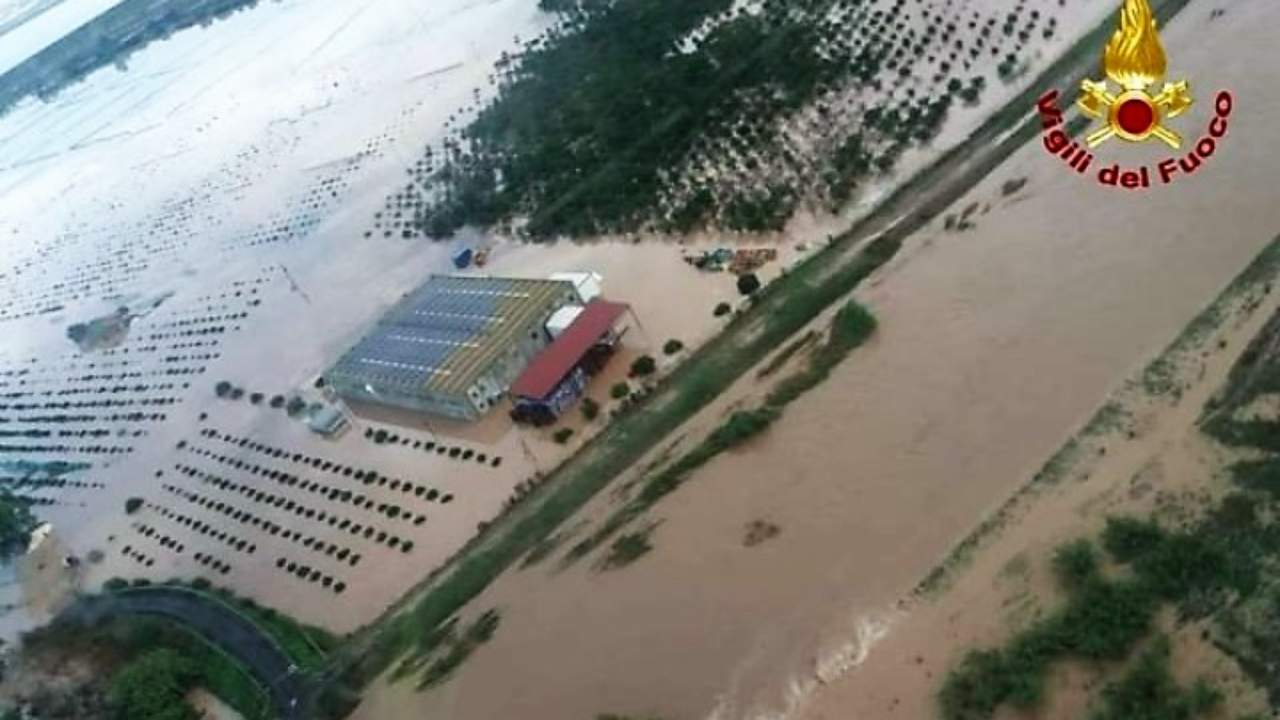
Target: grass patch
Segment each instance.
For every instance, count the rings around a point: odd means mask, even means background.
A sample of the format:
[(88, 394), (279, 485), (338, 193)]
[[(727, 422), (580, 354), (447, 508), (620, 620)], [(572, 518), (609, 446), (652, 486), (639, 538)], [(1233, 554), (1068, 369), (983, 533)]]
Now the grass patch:
[(1189, 688), (1180, 687), (1170, 672), (1170, 644), (1168, 638), (1160, 635), (1119, 681), (1107, 685), (1102, 692), (1102, 707), (1091, 715), (1091, 720), (1192, 720), (1212, 711), (1222, 703), (1223, 695), (1201, 678)]
[(244, 666), (199, 636), (172, 622), (151, 617), (124, 616), (113, 618), (91, 625), (68, 620), (59, 620), (26, 634), (23, 639), (25, 652), (37, 654), (50, 651), (60, 656), (70, 655), (89, 659), (109, 670), (124, 666), (133, 659), (158, 650), (169, 650), (186, 659), (199, 671), (196, 684), (206, 689), (248, 720), (271, 720), (270, 696)]
[(774, 356), (756, 375), (757, 379), (763, 379), (775, 373), (783, 366), (799, 351), (819, 338), (820, 334), (814, 330), (809, 330), (799, 338), (791, 342)]
[[(1133, 518), (1111, 518), (1102, 534), (1102, 545), (1113, 560), (1127, 568), (1129, 576), (1111, 580), (1102, 576), (1091, 543), (1079, 540), (1057, 549), (1052, 566), (1068, 593), (1066, 604), (1014, 637), (1002, 648), (973, 651), (948, 675), (938, 695), (944, 720), (985, 720), (1006, 704), (1025, 711), (1040, 707), (1044, 699), (1045, 684), (1052, 664), (1070, 658), (1095, 662), (1124, 660), (1149, 633), (1158, 609), (1167, 602), (1177, 606), (1183, 619), (1202, 617), (1229, 606), (1232, 598), (1248, 597), (1257, 590), (1266, 559), (1280, 551), (1280, 534), (1260, 520), (1253, 499), (1238, 494), (1229, 496), (1189, 529), (1166, 530), (1153, 521)], [(1125, 708), (1136, 689), (1159, 679), (1140, 659), (1136, 674), (1104, 693), (1105, 708), (1093, 717), (1103, 720), (1126, 716), (1107, 714)], [(1170, 706), (1152, 705), (1153, 711), (1174, 712), (1183, 705), (1170, 695)], [(1128, 716), (1163, 720), (1191, 716), (1154, 714)]]
[[(237, 596), (230, 589), (208, 587), (204, 581), (197, 580), (189, 583), (169, 581), (162, 586), (169, 589), (177, 587), (201, 596), (207, 600), (228, 606), (257, 626), (263, 633), (271, 637), (300, 668), (307, 670), (323, 670), (327, 665), (329, 652), (339, 645), (339, 640), (327, 631), (321, 628), (304, 624), (287, 615), (272, 608), (261, 605), (250, 599)], [(133, 589), (129, 592), (137, 592), (146, 590)]]
[(780, 416), (787, 405), (825, 380), (837, 364), (872, 335), (876, 327), (874, 315), (852, 300), (836, 314), (826, 342), (814, 349), (805, 368), (779, 382), (767, 396), (763, 405), (753, 409), (736, 411), (701, 443), (663, 470), (647, 479), (636, 496), (613, 513), (590, 535), (572, 547), (565, 557), (565, 564), (574, 562), (592, 552), (633, 520), (646, 512), (662, 498), (678, 489), (695, 471), (720, 454), (746, 443), (768, 429)]
[(500, 624), (500, 613), (493, 608), (479, 615), (466, 629), (456, 633), (451, 632), (441, 636), (438, 644), (443, 653), (427, 665), (417, 686), (420, 691), (443, 684), (469, 656), (481, 645), (490, 640)]
[(603, 560), (601, 566), (602, 570), (611, 570), (621, 568), (631, 564), (651, 551), (653, 546), (649, 538), (657, 524), (653, 523), (640, 530), (618, 536), (611, 545), (608, 553)]

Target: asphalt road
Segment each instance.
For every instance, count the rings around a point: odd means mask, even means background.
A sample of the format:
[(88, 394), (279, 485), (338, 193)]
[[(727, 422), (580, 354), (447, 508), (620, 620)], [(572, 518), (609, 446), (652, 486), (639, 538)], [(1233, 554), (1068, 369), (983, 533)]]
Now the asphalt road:
[(162, 617), (176, 622), (199, 635), (243, 664), (269, 692), (278, 717), (282, 720), (304, 720), (310, 715), (306, 710), (315, 691), (314, 685), (308, 677), (298, 672), (291, 672), (292, 663), (285, 651), (271, 638), (245, 617), (227, 605), (202, 594), (180, 588), (162, 587), (148, 587), (84, 598), (67, 610), (62, 617), (86, 623), (95, 623), (111, 617), (126, 615), (145, 615)]

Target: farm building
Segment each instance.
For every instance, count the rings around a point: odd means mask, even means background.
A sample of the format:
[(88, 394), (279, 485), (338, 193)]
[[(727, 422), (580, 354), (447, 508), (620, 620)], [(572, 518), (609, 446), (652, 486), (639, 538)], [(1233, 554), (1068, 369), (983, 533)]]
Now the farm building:
[(561, 280), (521, 279), (460, 276), (434, 276), (391, 309), (324, 377), (335, 392), (346, 399), (393, 406), (461, 420), (474, 420), (488, 411), (531, 360), (550, 342), (544, 325), (559, 308), (583, 303), (572, 281)]
[(555, 338), (549, 346), (538, 354), (511, 386), (514, 405), (511, 416), (517, 421), (546, 424), (554, 421), (582, 395), (589, 376), (599, 370), (616, 348), (626, 330), (624, 319), (629, 309), (627, 305), (597, 298), (580, 307), (566, 307), (558, 311), (548, 323), (547, 330)]

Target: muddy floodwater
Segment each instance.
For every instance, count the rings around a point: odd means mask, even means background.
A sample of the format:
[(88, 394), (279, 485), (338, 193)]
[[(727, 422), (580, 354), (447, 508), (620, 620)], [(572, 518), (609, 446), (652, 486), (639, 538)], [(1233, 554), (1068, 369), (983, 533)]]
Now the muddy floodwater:
[[(821, 688), (853, 675), (905, 619), (897, 604), (955, 544), (1031, 476), (1121, 382), (1161, 350), (1280, 230), (1280, 211), (1272, 192), (1280, 140), (1264, 129), (1280, 109), (1280, 91), (1256, 59), (1270, 51), (1280, 11), (1272, 2), (1234, 2), (1223, 14), (1211, 3), (1193, 2), (1165, 31), (1172, 75), (1190, 77), (1200, 100), (1177, 124), (1190, 137), (1209, 124), (1214, 90), (1228, 87), (1238, 100), (1229, 131), (1210, 167), (1167, 187), (1127, 194), (1076, 175), (1031, 142), (952, 209), (974, 206), (972, 230), (950, 233), (938, 225), (911, 238), (901, 255), (857, 294), (880, 318), (880, 330), (819, 388), (788, 408), (783, 420), (754, 445), (718, 459), (656, 508), (655, 550), (625, 570), (595, 574), (585, 562), (559, 573), (548, 567), (509, 573), (472, 605), (504, 608), (502, 629), (447, 687), (424, 696), (398, 684), (376, 692), (358, 717), (367, 720), (412, 711), (455, 717), (589, 717), (601, 712), (737, 719), (800, 717)], [(1164, 146), (1129, 147), (1113, 143), (1096, 151), (1124, 164), (1154, 163), (1170, 154)], [(758, 519), (780, 527), (777, 537), (748, 549), (743, 537)], [(1001, 193), (1005, 181), (1028, 179), (1011, 197)], [(849, 717), (836, 702), (819, 717)], [(929, 716), (928, 702), (912, 704), (916, 718)], [(603, 500), (587, 515), (597, 519), (608, 509)]]

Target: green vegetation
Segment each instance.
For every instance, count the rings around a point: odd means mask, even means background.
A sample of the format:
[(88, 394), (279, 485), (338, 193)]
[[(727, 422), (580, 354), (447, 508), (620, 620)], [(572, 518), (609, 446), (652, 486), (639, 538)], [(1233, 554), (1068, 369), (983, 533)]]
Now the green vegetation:
[(722, 317), (731, 313), (732, 312), (732, 308), (730, 304), (726, 302), (720, 302), (715, 307), (712, 314), (716, 317)]
[(775, 373), (791, 359), (794, 355), (819, 338), (819, 332), (810, 329), (799, 338), (791, 342), (774, 356), (757, 374), (757, 379), (762, 379)]
[(7, 557), (15, 551), (24, 547), (32, 531), (37, 527), (37, 521), (30, 509), (29, 502), (15, 495), (7, 489), (0, 489), (0, 558)]
[(1170, 644), (1168, 638), (1160, 635), (1119, 681), (1108, 685), (1102, 692), (1103, 707), (1091, 715), (1091, 720), (1192, 720), (1207, 714), (1222, 702), (1222, 694), (1203, 680), (1196, 681), (1189, 690), (1180, 687), (1170, 673)]
[(261, 605), (251, 599), (238, 597), (230, 590), (225, 588), (215, 588), (207, 592), (200, 590), (198, 579), (188, 585), (192, 590), (212, 599), (229, 605), (242, 615), (250, 619), (279, 645), (300, 668), (318, 670), (326, 666), (328, 654), (339, 644), (338, 639), (322, 628), (303, 624), (286, 614)]
[[(742, 445), (767, 430), (780, 416), (786, 405), (825, 380), (836, 365), (871, 336), (877, 326), (873, 315), (855, 302), (850, 302), (838, 312), (833, 320), (827, 341), (812, 352), (805, 368), (778, 383), (767, 396), (763, 405), (755, 409), (735, 411), (699, 445), (644, 482), (639, 493), (617, 510), (591, 534), (572, 547), (566, 555), (566, 562), (576, 561), (593, 551), (623, 527), (647, 511), (658, 501), (678, 488), (699, 468), (721, 453)], [(651, 528), (645, 534), (646, 541)]]
[(615, 400), (619, 400), (628, 397), (630, 393), (630, 386), (624, 381), (620, 381), (611, 386), (610, 391), (610, 397)]
[(295, 418), (300, 416), (306, 409), (306, 402), (300, 397), (295, 395), (289, 398), (286, 404), (285, 409), (288, 416)]
[(1054, 572), (1064, 589), (1073, 590), (1084, 587), (1087, 583), (1095, 581), (1099, 578), (1099, 561), (1092, 543), (1084, 539), (1080, 539), (1060, 547), (1055, 553), (1052, 560)]
[(766, 404), (778, 407), (784, 407), (798, 397), (826, 380), (834, 368), (853, 350), (865, 342), (875, 331), (877, 324), (875, 317), (861, 305), (852, 302), (841, 308), (834, 318), (827, 341), (814, 349), (805, 368), (779, 382), (766, 398)]
[[(271, 637), (300, 668), (318, 670), (326, 666), (329, 653), (338, 646), (339, 640), (324, 629), (303, 624), (287, 615), (249, 599), (236, 596), (231, 590), (224, 588), (214, 588), (208, 579), (198, 578), (187, 583), (177, 580), (171, 580), (163, 584), (161, 588), (180, 588), (199, 595), (211, 602), (228, 606), (260, 628), (263, 632)], [(140, 584), (138, 579), (131, 583), (119, 578), (113, 578), (103, 585), (107, 592), (127, 591), (144, 593), (151, 583)]]
[(500, 614), (496, 609), (490, 609), (482, 614), (469, 626), (460, 633), (447, 633), (438, 637), (439, 647), (444, 651), (427, 666), (417, 687), (421, 691), (444, 683), (460, 665), (481, 645), (488, 641), (496, 631), (500, 623)]
[(126, 514), (133, 514), (143, 507), (145, 501), (141, 498), (137, 497), (131, 497), (125, 501), (125, 510)]
[(638, 378), (646, 377), (653, 374), (656, 370), (656, 361), (652, 356), (646, 355), (641, 355), (632, 362), (629, 373), (629, 377)]
[(611, 545), (608, 553), (603, 560), (601, 567), (605, 570), (617, 569), (629, 565), (653, 549), (650, 539), (653, 530), (656, 525), (652, 524), (640, 530), (618, 536)]
[(556, 430), (553, 434), (553, 440), (557, 443), (562, 445), (567, 443), (574, 433), (573, 428), (563, 427)]
[(737, 288), (740, 294), (745, 295), (753, 295), (762, 285), (758, 277), (753, 273), (746, 273), (738, 276), (736, 283)]
[(597, 401), (590, 397), (583, 397), (581, 404), (581, 411), (584, 418), (589, 422), (598, 417), (600, 410), (600, 406)]
[[(1258, 517), (1253, 497), (1237, 494), (1228, 496), (1196, 525), (1181, 530), (1166, 530), (1154, 522), (1122, 517), (1109, 519), (1101, 542), (1114, 561), (1128, 567), (1130, 576), (1112, 580), (1101, 576), (1092, 546), (1083, 540), (1062, 547), (1053, 556), (1053, 567), (1069, 593), (1066, 604), (1011, 639), (1003, 649), (973, 651), (946, 679), (938, 698), (945, 720), (979, 720), (991, 717), (1005, 703), (1023, 709), (1035, 708), (1043, 701), (1045, 684), (1051, 663), (1069, 658), (1091, 661), (1122, 661), (1146, 635), (1162, 602), (1174, 603), (1184, 618), (1203, 617), (1228, 606), (1230, 599), (1248, 597), (1258, 588), (1265, 558), (1280, 554), (1280, 535)], [(1107, 708), (1098, 719), (1118, 718), (1139, 689), (1159, 680), (1156, 661), (1146, 657), (1132, 676), (1107, 691)], [(1127, 716), (1166, 720), (1187, 717), (1189, 699), (1208, 697), (1199, 688), (1186, 695), (1169, 695), (1167, 705), (1151, 704), (1151, 714)]]
[(200, 679), (200, 671), (191, 660), (170, 649), (156, 649), (148, 652), (132, 660), (115, 675), (109, 694), (109, 702), (120, 720), (196, 720), (199, 716), (193, 707), (186, 702), (185, 695)]
[[(269, 701), (266, 691), (242, 665), (201, 638), (165, 620), (128, 615), (88, 625), (68, 620), (60, 620), (24, 635), (24, 648), (33, 653), (52, 652), (59, 657), (76, 656), (92, 660), (112, 669), (119, 668), (124, 675), (116, 675), (108, 694), (121, 719), (154, 718), (158, 720), (182, 720), (196, 715), (185, 714), (190, 708), (180, 701), (168, 703), (167, 709), (158, 705), (159, 698), (172, 698), (177, 688), (204, 687), (248, 720), (269, 720)], [(143, 714), (153, 708), (159, 714)]]
[[(488, 225), (528, 214), (525, 232), (532, 237), (579, 236), (649, 228), (680, 233), (708, 224), (744, 231), (778, 230), (812, 188), (823, 198), (842, 204), (865, 178), (892, 168), (905, 148), (930, 141), (945, 118), (954, 93), (941, 85), (872, 106), (860, 130), (832, 158), (822, 155), (817, 169), (788, 142), (779, 125), (815, 100), (826, 114), (838, 110), (824, 93), (843, 88), (882, 89), (880, 75), (885, 68), (910, 76), (912, 60), (855, 40), (856, 36), (895, 32), (885, 16), (870, 16), (855, 2), (801, 4), (769, 0), (746, 12), (732, 11), (732, 0), (688, 0), (678, 3), (655, 3), (650, 0), (552, 0), (541, 5), (561, 15), (561, 22), (543, 37), (527, 42), (519, 59), (503, 67), (498, 97), (440, 153), (428, 153), (420, 187), (409, 188), (422, 202), (415, 225), (431, 237), (446, 237), (464, 224)], [(748, 172), (774, 166), (781, 171), (759, 182), (736, 183), (729, 177), (717, 180), (695, 169), (720, 162)], [(954, 28), (938, 27), (941, 42), (951, 43)], [(806, 185), (790, 177), (813, 178)], [(981, 86), (972, 84), (973, 100)]]
[(673, 355), (679, 353), (684, 347), (683, 342), (677, 339), (669, 339), (664, 344), (662, 349), (665, 355)]

